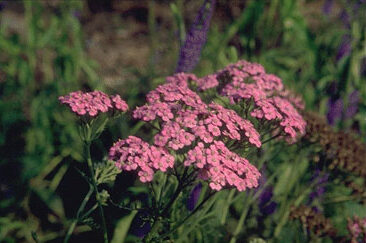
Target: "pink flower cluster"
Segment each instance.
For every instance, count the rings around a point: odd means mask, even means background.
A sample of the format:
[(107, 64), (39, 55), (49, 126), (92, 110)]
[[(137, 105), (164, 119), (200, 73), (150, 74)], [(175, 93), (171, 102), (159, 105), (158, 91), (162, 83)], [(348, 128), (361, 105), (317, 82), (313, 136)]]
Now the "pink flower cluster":
[(165, 149), (160, 147), (152, 146), (138, 138), (130, 135), (127, 139), (117, 141), (110, 149), (109, 154), (109, 159), (113, 160), (118, 168), (128, 171), (137, 170), (141, 182), (145, 183), (146, 182), (152, 181), (155, 171), (158, 170), (165, 172), (168, 168), (172, 168), (174, 164), (174, 157), (168, 153)]
[(248, 142), (260, 148), (261, 144), (259, 134), (251, 123), (237, 115), (234, 111), (226, 109), (219, 105), (212, 102), (204, 113), (190, 110), (180, 110), (176, 112), (176, 116), (169, 121), (162, 123), (162, 127), (161, 132), (154, 136), (156, 146), (167, 146), (174, 150), (179, 150), (186, 146), (190, 146), (193, 142), (199, 140), (207, 144), (211, 143), (216, 139), (221, 139), (225, 137), (235, 140), (248, 139)]
[(158, 86), (155, 90), (149, 92), (147, 96), (147, 102), (149, 103), (141, 107), (138, 107), (134, 110), (133, 115), (134, 118), (139, 119), (146, 121), (150, 121), (154, 120), (158, 117), (167, 122), (174, 118), (174, 113), (179, 110), (185, 107), (189, 107), (197, 111), (205, 111), (207, 106), (202, 101), (200, 97), (194, 92), (188, 88), (186, 80), (193, 75), (183, 74), (181, 73), (174, 76), (167, 78), (167, 83), (163, 85)]
[(182, 73), (177, 73), (172, 76), (168, 76), (166, 79), (166, 84), (172, 84), (176, 85), (180, 87), (188, 87), (188, 83), (191, 81), (196, 81), (197, 79), (197, 78), (194, 74), (186, 73), (180, 72)]
[[(157, 147), (170, 149), (189, 157), (184, 164), (187, 166), (194, 164), (199, 171), (201, 178), (210, 181), (210, 187), (215, 190), (219, 190), (223, 187), (228, 186), (234, 186), (241, 191), (258, 185), (257, 181), (260, 175), (257, 169), (253, 166), (245, 159), (230, 151), (222, 141), (238, 140), (240, 143), (247, 142), (257, 147), (261, 146), (260, 136), (251, 122), (240, 117), (235, 111), (227, 109), (218, 104), (212, 103), (208, 105), (204, 103), (198, 95), (188, 88), (188, 82), (197, 78), (193, 75), (180, 73), (167, 78), (167, 83), (158, 87), (147, 95), (147, 104), (141, 107), (137, 107), (133, 113), (134, 118), (149, 122), (157, 119), (159, 123), (159, 131), (154, 137), (154, 143)], [(195, 151), (201, 154), (206, 162), (203, 162), (202, 158), (195, 159), (193, 155)], [(187, 147), (190, 151), (188, 155), (183, 148)], [(208, 151), (212, 151), (211, 155)]]
[(217, 75), (215, 74), (211, 74), (199, 79), (196, 78), (195, 81), (197, 84), (200, 90), (206, 90), (212, 88), (213, 88), (219, 85), (219, 83), (217, 79)]
[(126, 102), (118, 95), (109, 96), (101, 91), (85, 92), (80, 91), (76, 91), (64, 96), (60, 96), (59, 99), (60, 102), (69, 106), (73, 112), (80, 116), (88, 115), (92, 117), (97, 116), (99, 112), (103, 113), (113, 109), (124, 112), (128, 110), (128, 106)]
[(207, 147), (201, 142), (192, 149), (188, 151), (187, 157), (184, 163), (185, 166), (189, 166), (193, 164), (195, 167), (200, 169), (199, 176), (202, 179), (210, 181), (209, 185), (214, 190), (221, 190), (223, 187), (234, 186), (240, 191), (258, 186), (258, 181), (260, 174), (258, 170), (245, 159), (230, 151), (222, 141), (214, 141), (211, 145)]
[(260, 119), (264, 118), (267, 120), (272, 120), (276, 119), (280, 121), (279, 125), (283, 128), (284, 132), (290, 136), (290, 138), (296, 138), (298, 130), (301, 134), (305, 134), (305, 129), (306, 123), (302, 117), (290, 102), (287, 99), (277, 96), (257, 101), (256, 103), (257, 107), (251, 113), (252, 116)]
[[(260, 147), (261, 145), (259, 133), (255, 129), (251, 122), (242, 118), (232, 110), (227, 109), (217, 104), (213, 103), (206, 105), (197, 94), (184, 85), (179, 86), (172, 81), (166, 84), (161, 85), (147, 95), (148, 104), (141, 107), (137, 107), (133, 113), (134, 118), (146, 121), (150, 121), (161, 118), (161, 132), (155, 136), (155, 145), (162, 146), (168, 145), (170, 149), (178, 150), (190, 145), (197, 139), (201, 140), (205, 143), (212, 143), (214, 139), (223, 136), (236, 140), (240, 140), (246, 138), (253, 145)], [(179, 74), (176, 80), (179, 80), (182, 74)], [(168, 78), (174, 81), (174, 76)]]
[(296, 108), (303, 109), (304, 107), (302, 100), (285, 89), (280, 78), (272, 74), (267, 74), (261, 65), (244, 61), (240, 61), (236, 63), (229, 65), (215, 74), (194, 80), (198, 86), (200, 91), (216, 87), (221, 95), (226, 96), (230, 99), (231, 103), (237, 103), (243, 100), (249, 101), (253, 101), (254, 107), (250, 114), (254, 118), (267, 120), (277, 122), (282, 128), (282, 130), (289, 138), (294, 139), (299, 133), (304, 135), (306, 123)]
[(359, 217), (355, 216), (354, 215), (353, 219), (349, 219), (348, 222), (348, 230), (350, 233), (351, 239), (351, 243), (366, 242), (366, 218), (360, 219)]
[[(241, 135), (247, 138), (249, 142), (257, 147), (261, 147), (260, 135), (249, 120), (246, 120), (239, 116), (235, 111), (225, 108), (220, 105), (212, 103), (208, 106), (213, 114), (208, 120), (210, 121), (214, 121), (218, 119), (223, 122), (224, 126), (219, 126), (221, 130), (223, 135), (235, 140), (241, 140)], [(212, 127), (216, 128), (216, 123), (211, 122), (214, 126)], [(210, 130), (209, 124), (208, 128), (209, 132), (212, 128)], [(243, 135), (239, 134), (242, 133)]]

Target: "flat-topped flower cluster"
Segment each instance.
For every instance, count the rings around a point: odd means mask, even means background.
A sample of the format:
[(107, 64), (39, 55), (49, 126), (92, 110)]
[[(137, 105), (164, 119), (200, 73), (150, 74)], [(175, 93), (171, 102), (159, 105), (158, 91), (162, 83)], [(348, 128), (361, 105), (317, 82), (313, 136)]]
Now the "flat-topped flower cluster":
[(304, 105), (301, 99), (294, 96), (289, 91), (285, 89), (283, 84), (280, 78), (272, 74), (267, 74), (261, 65), (254, 63), (250, 63), (242, 60), (234, 64), (231, 64), (214, 74), (211, 74), (202, 78), (191, 78), (197, 85), (199, 90), (202, 91), (213, 88), (217, 89), (219, 94), (228, 97), (231, 103), (234, 104), (244, 101), (246, 105), (253, 103), (253, 107), (250, 113), (251, 116), (258, 119), (263, 122), (265, 120), (278, 124), (281, 129), (290, 140), (294, 141), (298, 134), (304, 135), (306, 123), (297, 110), (298, 109), (303, 109)]
[(200, 142), (193, 149), (188, 152), (187, 157), (184, 163), (185, 166), (189, 166), (193, 164), (199, 169), (198, 177), (204, 180), (208, 180), (211, 188), (215, 190), (220, 190), (226, 186), (235, 186), (239, 191), (243, 191), (247, 188), (257, 187), (260, 174), (256, 167), (250, 164), (248, 160), (230, 151), (222, 141), (214, 141), (213, 143), (206, 147), (204, 143)]
[(241, 191), (256, 186), (260, 174), (257, 169), (253, 166), (245, 159), (232, 152), (228, 149), (223, 141), (228, 141), (235, 140), (245, 144), (250, 144), (260, 148), (261, 144), (259, 133), (256, 130), (251, 122), (242, 118), (235, 112), (216, 103), (206, 104), (201, 100), (200, 96), (189, 88), (187, 80), (194, 77), (194, 75), (181, 73), (174, 76), (168, 77), (166, 84), (161, 85), (147, 95), (147, 104), (141, 107), (136, 108), (133, 114), (134, 118), (149, 122), (157, 120), (160, 128), (158, 133), (154, 137), (155, 146), (170, 149), (179, 153), (186, 147), (189, 152), (183, 152), (185, 156), (184, 166), (188, 166), (192, 165), (198, 170), (198, 174), (201, 179), (209, 180), (211, 189), (218, 190), (226, 186), (234, 186)]
[[(258, 147), (261, 146), (259, 135), (251, 122), (242, 118), (232, 110), (227, 109), (216, 103), (212, 103), (208, 105), (202, 102), (201, 98), (194, 92), (187, 87), (187, 85), (182, 86), (172, 83), (167, 83), (148, 93), (148, 103), (141, 107), (136, 108), (133, 114), (134, 118), (149, 122), (160, 118), (161, 131), (155, 137), (155, 145), (160, 146), (167, 146), (174, 150), (178, 150), (190, 145), (198, 138), (205, 143), (212, 143), (216, 137), (222, 137), (237, 140), (246, 139), (252, 144)], [(180, 74), (176, 78), (180, 78), (184, 75)]]
[(59, 97), (59, 101), (63, 104), (65, 104), (69, 106), (73, 112), (80, 116), (88, 115), (92, 117), (96, 116), (100, 113), (104, 113), (113, 110), (121, 111), (123, 112), (128, 110), (128, 106), (126, 102), (118, 95), (109, 96), (106, 94), (100, 91), (85, 92), (79, 91), (75, 91), (67, 95)]
[[(154, 136), (154, 145), (150, 145), (134, 137), (118, 141), (110, 150), (110, 159), (114, 160), (119, 168), (126, 170), (136, 170), (142, 182), (152, 181), (155, 170), (165, 171), (175, 165), (172, 155), (179, 155), (181, 165), (188, 167), (192, 165), (198, 178), (209, 181), (210, 187), (214, 190), (230, 187), (235, 187), (240, 191), (257, 186), (260, 174), (256, 167), (250, 164), (248, 160), (229, 150), (239, 144), (242, 148), (259, 148), (262, 144), (259, 133), (251, 121), (242, 117), (234, 111), (214, 102), (206, 104), (197, 93), (191, 89), (190, 85), (198, 87), (198, 92), (215, 88), (220, 95), (227, 96), (232, 103), (238, 103), (244, 100), (247, 106), (253, 104), (250, 114), (252, 119), (256, 119), (260, 121), (267, 120), (278, 126), (275, 128), (294, 140), (299, 133), (303, 135), (306, 124), (295, 108), (303, 108), (302, 101), (294, 96), (284, 88), (281, 80), (274, 75), (265, 73), (264, 68), (260, 65), (241, 61), (226, 67), (220, 71), (202, 78), (197, 78), (194, 74), (179, 73), (166, 78), (166, 83), (147, 93), (147, 103), (133, 111), (133, 118), (153, 124), (158, 131)], [(160, 162), (156, 161), (158, 157)]]
[[(298, 134), (304, 134), (306, 124), (297, 110), (303, 108), (302, 100), (293, 96), (289, 91), (284, 89), (281, 79), (271, 74), (266, 74), (262, 66), (244, 61), (240, 61), (204, 78), (197, 78), (194, 74), (179, 73), (166, 78), (166, 83), (149, 92), (147, 96), (147, 103), (133, 111), (133, 118), (150, 123), (158, 130), (154, 137), (154, 145), (149, 144), (134, 136), (116, 142), (109, 151), (109, 158), (115, 162), (118, 168), (129, 171), (136, 170), (142, 183), (153, 180), (154, 173), (158, 170), (165, 172), (170, 168), (177, 166), (193, 167), (194, 175), (209, 182), (210, 187), (214, 190), (230, 187), (235, 187), (240, 191), (257, 186), (260, 174), (256, 167), (250, 164), (248, 160), (232, 151), (239, 148), (244, 151), (250, 148), (260, 148), (262, 144), (259, 132), (250, 120), (257, 120), (259, 124), (270, 121), (275, 130), (294, 140)], [(112, 111), (125, 111), (129, 108), (127, 104), (119, 95), (109, 96), (101, 91), (85, 92), (78, 91), (59, 97), (60, 102), (69, 106), (73, 112), (80, 116), (94, 117), (101, 113)], [(217, 95), (227, 96), (232, 104), (243, 103), (247, 112), (244, 118), (233, 110), (215, 102), (205, 103), (198, 94), (208, 89), (216, 89)], [(198, 92), (192, 91), (192, 87), (196, 87)]]
[(168, 151), (163, 148), (154, 146), (150, 146), (149, 144), (134, 136), (129, 136), (127, 139), (116, 142), (109, 152), (109, 158), (114, 161), (117, 167), (123, 170), (129, 171), (134, 170), (139, 170), (138, 175), (142, 182), (147, 182), (152, 181), (154, 174), (154, 170), (160, 170), (164, 172), (169, 168), (172, 168), (174, 164), (174, 157), (168, 153)]

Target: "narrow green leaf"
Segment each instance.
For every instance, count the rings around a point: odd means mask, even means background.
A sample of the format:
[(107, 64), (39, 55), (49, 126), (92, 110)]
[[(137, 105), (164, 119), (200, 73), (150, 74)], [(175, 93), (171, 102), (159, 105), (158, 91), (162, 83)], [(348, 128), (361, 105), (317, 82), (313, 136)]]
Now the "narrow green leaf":
[(131, 224), (132, 222), (132, 221), (137, 213), (137, 210), (133, 210), (130, 214), (120, 219), (117, 224), (115, 229), (111, 243), (122, 243), (124, 242)]

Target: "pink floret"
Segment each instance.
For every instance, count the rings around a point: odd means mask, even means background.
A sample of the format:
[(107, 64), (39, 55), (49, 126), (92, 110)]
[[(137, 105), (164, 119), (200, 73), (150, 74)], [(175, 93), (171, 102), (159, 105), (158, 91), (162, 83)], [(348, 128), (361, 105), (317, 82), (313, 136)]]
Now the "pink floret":
[(110, 97), (106, 94), (100, 91), (87, 92), (77, 91), (64, 96), (59, 96), (59, 101), (63, 104), (68, 105), (73, 112), (80, 116), (88, 115), (92, 117), (96, 116), (100, 113), (104, 113), (114, 109), (122, 111), (127, 111), (128, 107), (127, 103), (121, 99), (119, 95), (112, 96)]
[(152, 181), (155, 171), (158, 170), (165, 172), (168, 168), (172, 168), (174, 165), (174, 157), (168, 153), (165, 149), (160, 147), (152, 146), (138, 138), (134, 136), (130, 136), (126, 139), (117, 141), (110, 149), (109, 152), (109, 159), (115, 162), (115, 165), (122, 170), (131, 171), (137, 170), (141, 183), (142, 181), (143, 183)]
[(115, 95), (110, 98), (112, 99), (114, 108), (123, 112), (127, 111), (128, 110), (128, 106), (126, 102), (122, 99), (121, 98), (119, 95)]
[[(302, 99), (285, 89), (281, 79), (275, 75), (266, 73), (264, 68), (261, 65), (244, 61), (240, 61), (234, 64), (231, 64), (214, 74), (201, 78), (195, 80), (199, 90), (205, 90), (209, 88), (217, 88), (218, 93), (229, 98), (230, 102), (234, 104), (244, 101), (247, 106), (252, 104), (254, 105), (249, 114), (254, 118), (258, 119), (262, 122), (266, 120), (282, 128), (282, 132), (286, 135), (288, 141), (295, 141), (298, 135), (304, 135), (306, 123), (296, 109), (304, 110), (304, 103)], [(239, 137), (234, 128), (222, 133), (230, 136), (230, 138), (236, 139)], [(257, 145), (259, 145), (258, 140), (248, 139)]]
[(222, 141), (213, 141), (215, 142), (206, 148), (203, 143), (200, 143), (188, 152), (188, 155), (184, 165), (189, 166), (193, 165), (199, 169), (199, 178), (209, 181), (209, 185), (211, 189), (219, 191), (219, 190), (233, 186), (237, 188), (240, 191), (258, 186), (258, 180), (260, 176), (259, 171), (244, 158), (230, 151)]

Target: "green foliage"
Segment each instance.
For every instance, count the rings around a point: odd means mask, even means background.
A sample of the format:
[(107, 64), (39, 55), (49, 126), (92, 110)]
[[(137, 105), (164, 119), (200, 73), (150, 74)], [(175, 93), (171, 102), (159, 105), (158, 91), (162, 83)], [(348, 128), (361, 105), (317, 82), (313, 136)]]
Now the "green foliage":
[[(61, 1), (55, 14), (42, 1), (25, 1), (21, 4), (24, 8), (25, 32), (15, 32), (2, 21), (0, 28), (0, 174), (0, 194), (5, 186), (11, 185), (11, 196), (0, 199), (0, 242), (31, 242), (37, 239), (41, 242), (57, 240), (64, 237), (72, 217), (77, 234), (84, 231), (99, 230), (103, 227), (96, 209), (97, 200), (107, 209), (108, 219), (107, 226), (113, 242), (138, 242), (138, 238), (132, 235), (132, 229), (139, 212), (144, 210), (150, 212), (153, 204), (165, 206), (180, 183), (172, 177), (162, 173), (157, 173), (151, 187), (139, 184), (125, 172), (121, 173), (112, 163), (104, 158), (108, 146), (117, 138), (135, 134), (151, 138), (151, 132), (146, 130), (141, 123), (134, 123), (122, 117), (112, 122), (101, 116), (92, 126), (94, 137), (84, 131), (78, 131), (75, 117), (64, 107), (60, 106), (57, 97), (78, 89), (104, 89), (103, 84), (99, 80), (96, 63), (87, 57), (81, 22), (71, 13), (84, 7), (82, 1)], [(364, 141), (366, 129), (366, 78), (365, 74), (366, 46), (366, 17), (361, 14), (353, 16), (353, 7), (346, 1), (337, 1), (337, 7), (346, 11), (350, 16), (350, 28), (343, 27), (341, 19), (315, 11), (314, 1), (284, 0), (246, 0), (244, 8), (236, 18), (221, 24), (218, 20), (213, 23), (200, 62), (195, 71), (196, 76), (206, 75), (230, 63), (243, 59), (260, 63), (270, 72), (280, 76), (286, 85), (303, 96), (307, 109), (326, 114), (328, 101), (331, 97), (328, 90), (333, 82), (338, 84), (338, 95), (347, 105), (349, 93), (357, 89), (360, 93), (357, 116), (341, 120), (335, 128), (348, 131), (357, 126)], [(258, 155), (251, 155), (250, 161), (261, 169), (263, 164), (267, 180), (262, 188), (251, 192), (222, 191), (212, 198), (191, 217), (185, 205), (191, 186), (179, 194), (172, 207), (171, 218), (162, 221), (160, 227), (170, 232), (167, 237), (178, 242), (309, 242), (310, 237), (300, 224), (289, 220), (291, 207), (308, 203), (309, 195), (317, 186), (310, 180), (316, 169), (325, 170), (314, 162), (312, 155), (314, 148), (304, 144), (287, 146), (270, 142)], [(339, 231), (339, 235), (346, 236), (347, 218), (355, 215), (366, 216), (366, 208), (353, 198), (351, 191), (342, 184), (343, 176), (332, 174), (323, 200), (316, 201), (311, 205), (319, 207)], [(67, 207), (67, 202), (59, 187), (70, 180), (69, 175), (77, 170), (83, 171), (84, 151), (81, 136), (88, 140), (100, 139), (93, 144), (98, 163), (94, 163), (94, 178), (99, 189), (99, 197), (92, 197), (93, 191), (88, 192), (84, 205), (74, 218), (78, 205)], [(143, 71), (132, 69), (137, 81), (126, 90), (127, 101), (131, 106), (143, 104), (147, 91), (164, 81), (165, 67), (158, 67), (152, 62), (148, 69)], [(183, 1), (175, 1), (169, 6), (171, 22), (175, 21), (174, 29), (169, 34), (179, 33), (179, 40), (183, 41), (185, 32)], [(273, 215), (267, 217), (260, 212), (258, 199), (265, 186), (273, 187), (273, 202), (279, 203)], [(149, 14), (149, 27), (153, 56), (159, 43), (155, 15)], [(350, 35), (350, 52), (338, 61), (336, 57), (344, 35)], [(37, 203), (44, 206), (45, 214), (34, 215), (35, 210), (29, 206)], [(207, 196), (208, 190), (204, 186), (198, 205)], [(91, 181), (88, 173), (81, 172), (89, 185)], [(365, 11), (366, 6), (361, 5), (359, 12)], [(318, 242), (331, 242), (328, 238), (323, 241), (319, 237)], [(152, 212), (150, 216), (156, 216), (159, 212)], [(83, 202), (78, 196), (74, 201)], [(107, 121), (112, 125), (106, 129)]]
[(128, 231), (133, 219), (137, 213), (136, 209), (129, 214), (129, 215), (124, 217), (119, 220), (115, 228), (114, 234), (112, 239), (111, 242), (112, 243), (121, 243), (125, 242), (125, 239), (127, 235)]

